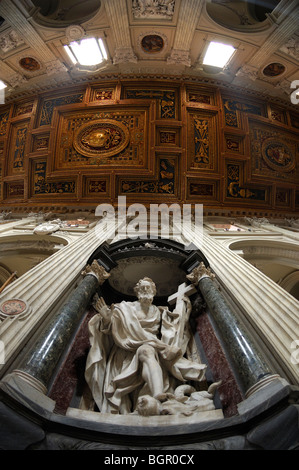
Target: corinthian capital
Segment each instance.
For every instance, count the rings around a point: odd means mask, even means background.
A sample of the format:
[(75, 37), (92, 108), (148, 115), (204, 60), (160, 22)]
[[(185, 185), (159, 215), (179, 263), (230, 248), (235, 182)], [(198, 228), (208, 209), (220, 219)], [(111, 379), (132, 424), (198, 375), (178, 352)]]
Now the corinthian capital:
[(187, 278), (192, 284), (197, 285), (201, 279), (205, 277), (209, 277), (211, 280), (215, 280), (215, 275), (216, 274), (212, 273), (211, 269), (206, 267), (202, 261), (198, 266), (194, 268), (190, 274), (186, 276)]
[(98, 281), (101, 286), (104, 282), (110, 275), (104, 268), (103, 266), (99, 265), (97, 261), (95, 260), (94, 260), (91, 265), (87, 265), (85, 269), (83, 270), (81, 274), (82, 274), (84, 278), (86, 275), (91, 275), (95, 276), (98, 280)]

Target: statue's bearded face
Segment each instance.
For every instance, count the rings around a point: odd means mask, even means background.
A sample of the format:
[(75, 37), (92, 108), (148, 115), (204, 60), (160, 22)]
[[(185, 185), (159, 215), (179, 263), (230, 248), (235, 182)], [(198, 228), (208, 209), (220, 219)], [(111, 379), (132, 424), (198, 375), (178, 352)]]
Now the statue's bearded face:
[(155, 292), (151, 283), (147, 281), (142, 281), (138, 286), (137, 291), (137, 295), (138, 299), (142, 304), (146, 304), (150, 305), (153, 301)]

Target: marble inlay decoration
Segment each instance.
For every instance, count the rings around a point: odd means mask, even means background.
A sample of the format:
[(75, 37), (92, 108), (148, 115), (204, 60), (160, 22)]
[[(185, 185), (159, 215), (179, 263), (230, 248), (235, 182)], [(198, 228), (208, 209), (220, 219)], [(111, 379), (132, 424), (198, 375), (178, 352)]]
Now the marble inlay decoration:
[(20, 299), (11, 299), (4, 301), (0, 306), (0, 318), (2, 318), (18, 316), (27, 312), (28, 308), (26, 302)]

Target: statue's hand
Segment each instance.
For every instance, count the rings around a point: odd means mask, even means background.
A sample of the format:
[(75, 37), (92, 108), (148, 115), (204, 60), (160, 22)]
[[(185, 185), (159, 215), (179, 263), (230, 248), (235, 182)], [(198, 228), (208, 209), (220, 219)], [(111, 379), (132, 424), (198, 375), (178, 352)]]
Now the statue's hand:
[(175, 361), (176, 360), (183, 355), (181, 349), (175, 346), (173, 346), (165, 345), (164, 350), (162, 353), (162, 357), (167, 360), (171, 362)]
[(106, 320), (110, 320), (111, 316), (111, 315), (113, 304), (110, 309), (108, 306), (107, 306), (103, 297), (97, 297), (96, 301), (94, 304), (94, 306), (97, 312)]
[(190, 300), (188, 296), (186, 295), (184, 295), (183, 299), (185, 303), (186, 310), (188, 315), (190, 314), (192, 309), (192, 305)]
[(188, 307), (191, 306), (191, 302), (189, 297), (186, 295), (184, 295), (183, 298), (184, 301)]

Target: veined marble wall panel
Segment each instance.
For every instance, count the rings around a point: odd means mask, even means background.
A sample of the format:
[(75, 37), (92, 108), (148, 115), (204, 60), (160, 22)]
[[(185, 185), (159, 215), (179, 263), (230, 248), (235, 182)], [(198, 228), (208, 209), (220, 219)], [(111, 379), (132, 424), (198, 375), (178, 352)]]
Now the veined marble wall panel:
[(141, 201), (147, 204), (157, 202), (202, 203), (207, 212), (221, 210), (235, 214), (252, 210), (265, 217), (277, 214), (295, 214), (299, 206), (299, 113), (283, 104), (266, 102), (249, 94), (238, 94), (212, 85), (166, 79), (146, 79), (142, 80), (134, 78), (111, 79), (25, 98), (14, 103), (0, 107), (1, 206), (63, 205), (67, 208), (71, 206), (97, 206), (100, 200), (116, 203), (119, 194), (127, 195), (130, 203)]

